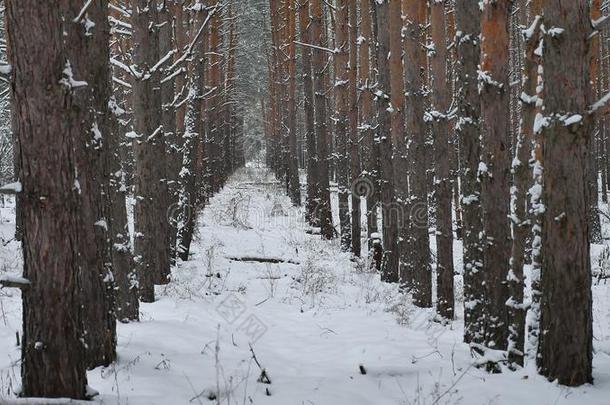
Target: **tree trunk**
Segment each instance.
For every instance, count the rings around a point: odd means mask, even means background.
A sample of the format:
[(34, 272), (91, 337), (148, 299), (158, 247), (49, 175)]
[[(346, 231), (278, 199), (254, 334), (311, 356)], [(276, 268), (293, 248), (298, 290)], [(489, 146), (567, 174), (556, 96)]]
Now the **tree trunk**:
[(336, 104), (335, 122), (337, 145), (337, 170), (339, 213), (341, 236), (341, 245), (344, 250), (349, 250), (351, 245), (351, 225), (349, 205), (349, 176), (350, 167), (348, 151), (349, 139), (348, 127), (349, 121), (349, 65), (349, 50), (348, 11), (347, 0), (337, 0), (336, 7), (336, 44), (335, 65), (335, 78), (334, 87)]
[[(110, 175), (109, 195), (110, 203), (110, 215), (109, 232), (112, 239), (112, 266), (116, 292), (116, 317), (121, 322), (137, 321), (139, 317), (139, 304), (138, 279), (135, 266), (128, 222), (126, 198), (128, 193), (127, 182), (127, 165), (123, 157), (128, 146), (122, 140), (130, 130), (128, 125), (129, 115), (127, 111), (125, 91), (117, 86), (114, 91), (109, 104), (114, 117), (111, 120), (111, 126), (107, 138), (108, 145), (111, 155), (109, 161), (108, 171)], [(121, 51), (121, 41), (117, 39), (112, 46), (113, 57), (118, 58)], [(126, 83), (132, 81), (125, 77), (125, 72), (117, 68), (111, 73)], [(118, 14), (114, 18), (121, 18)]]
[(74, 93), (74, 104), (89, 115), (86, 122), (90, 123), (88, 134), (79, 146), (83, 149), (81, 157), (76, 163), (82, 198), (83, 224), (82, 234), (79, 241), (82, 261), (81, 268), (81, 283), (87, 366), (92, 369), (99, 366), (107, 366), (116, 359), (116, 335), (115, 290), (112, 268), (112, 238), (109, 232), (111, 228), (109, 177), (110, 153), (108, 139), (114, 129), (112, 112), (108, 109), (111, 96), (111, 74), (109, 63), (110, 29), (108, 21), (108, 0), (97, 0), (87, 9), (86, 18), (95, 25), (91, 28), (84, 28), (82, 24), (85, 17), (77, 22), (82, 6), (64, 3), (64, 20), (74, 22), (64, 27), (66, 41), (71, 45), (67, 47), (67, 56), (75, 73), (79, 79), (88, 83), (87, 88)]
[(480, 237), (482, 230), (480, 195), (480, 184), (478, 180), (478, 172), (480, 157), (480, 105), (477, 80), (480, 55), (480, 41), (479, 43), (481, 13), (478, 4), (470, 0), (456, 0), (455, 8), (457, 32), (456, 40), (458, 65), (457, 69), (458, 116), (456, 128), (460, 144), (461, 182), (461, 198), (463, 218), (463, 241), (464, 315), (465, 325), (464, 342), (483, 343), (482, 308), (484, 301), (482, 289), (483, 251)]
[(432, 110), (429, 115), (432, 122), (432, 127), (434, 144), (436, 209), (437, 281), (437, 313), (442, 317), (451, 321), (454, 317), (454, 276), (453, 253), (452, 190), (450, 171), (450, 162), (448, 158), (449, 150), (448, 120), (451, 84), (447, 80), (447, 48), (445, 18), (445, 4), (441, 2), (432, 2), (431, 7), (431, 33), (434, 50), (431, 54), (432, 92)]
[[(307, 160), (307, 188), (306, 211), (306, 218), (311, 226), (318, 226), (319, 222), (316, 209), (318, 202), (319, 195), (318, 164), (318, 158), (316, 144), (316, 140), (314, 108), (314, 98), (312, 76), (312, 63), (311, 61), (312, 53), (310, 48), (303, 46), (301, 48), (303, 93), (304, 113), (306, 136)], [(310, 13), (309, 8), (310, 0), (300, 0), (299, 13), (300, 41), (306, 44), (311, 43), (310, 34), (311, 27), (310, 22)]]
[(286, 14), (287, 33), (286, 42), (287, 55), (288, 93), (288, 101), (287, 105), (288, 111), (288, 135), (289, 157), (289, 195), (294, 206), (301, 206), (300, 182), (298, 168), (297, 137), (297, 119), (296, 96), (296, 56), (294, 40), (296, 39), (296, 13), (294, 0), (288, 0), (285, 8)]
[(420, 307), (432, 307), (432, 281), (430, 255), (428, 208), (427, 202), (428, 196), (428, 190), (426, 148), (426, 130), (424, 121), (425, 89), (422, 76), (422, 71), (426, 66), (426, 50), (420, 45), (426, 42), (425, 31), (427, 8), (426, 2), (403, 0), (403, 10), (407, 17), (405, 31), (405, 57), (410, 62), (405, 64), (405, 78), (407, 97), (407, 104), (410, 108), (407, 112), (407, 132), (410, 136), (409, 162), (411, 167), (409, 174), (410, 178), (410, 198), (408, 227), (410, 227), (409, 239), (406, 244), (408, 250), (407, 257), (407, 272), (412, 275), (415, 304)]
[(505, 350), (507, 346), (508, 330), (508, 309), (505, 302), (509, 299), (506, 279), (509, 272), (509, 263), (511, 251), (511, 237), (509, 220), (510, 208), (510, 176), (511, 160), (509, 103), (510, 99), (509, 86), (509, 26), (511, 6), (511, 0), (501, 0), (494, 2), (484, 2), (481, 25), (481, 58), (479, 78), (479, 85), (481, 100), (482, 138), (481, 163), (478, 170), (482, 188), (483, 225), (484, 229), (483, 244), (484, 266), (483, 274), (485, 294), (484, 315), (484, 345), (490, 349)]
[(82, 43), (65, 43), (62, 9), (62, 2), (53, 0), (42, 2), (29, 0), (7, 0), (6, 4), (8, 38), (12, 69), (12, 96), (16, 130), (20, 147), (19, 171), (22, 188), (23, 251), (24, 267), (23, 275), (30, 283), (23, 292), (22, 393), (25, 397), (71, 398), (84, 399), (87, 381), (85, 366), (85, 351), (82, 342), (83, 333), (79, 269), (82, 263), (81, 248), (83, 209), (76, 164), (83, 160), (82, 135), (89, 132), (92, 124), (86, 111), (80, 110), (74, 99), (77, 92), (84, 90), (78, 72), (72, 71), (64, 47), (74, 52)]
[(358, 257), (361, 255), (361, 196), (355, 192), (353, 187), (361, 175), (361, 167), (359, 150), (358, 117), (357, 67), (358, 63), (357, 45), (358, 37), (358, 30), (357, 7), (355, 0), (348, 2), (349, 26), (349, 39), (350, 53), (348, 74), (349, 80), (349, 131), (350, 135), (349, 142), (350, 161), (351, 205), (351, 228), (352, 254)]
[[(319, 202), (317, 208), (317, 216), (320, 220), (321, 232), (323, 238), (330, 239), (335, 236), (335, 230), (333, 224), (330, 201), (328, 142), (325, 87), (326, 82), (325, 77), (325, 71), (326, 67), (324, 51), (314, 48), (312, 61), (314, 74), (315, 118), (318, 159), (319, 180), (320, 190)], [(310, 0), (312, 17), (311, 26), (311, 43), (321, 47), (325, 46), (324, 35), (322, 31), (323, 25), (323, 12), (321, 0)]]
[[(591, 136), (589, 139), (589, 151), (590, 161), (588, 175), (588, 179), (590, 191), (589, 227), (590, 239), (592, 243), (602, 243), (602, 233), (599, 209), (599, 187), (598, 183), (599, 177), (599, 171), (598, 158), (601, 154), (598, 141), (597, 143), (596, 134), (599, 134), (600, 122), (597, 120), (592, 123), (593, 126)], [(597, 93), (600, 70), (600, 38), (601, 32), (591, 38), (590, 45), (590, 85), (593, 97), (602, 97)], [(601, 18), (601, 0), (591, 0), (591, 9), (590, 15), (591, 21), (595, 21)]]
[(201, 143), (205, 124), (202, 118), (203, 107), (202, 102), (205, 65), (205, 54), (207, 47), (206, 33), (208, 28), (202, 25), (210, 20), (204, 4), (199, 1), (191, 6), (191, 25), (193, 32), (192, 37), (200, 30), (204, 30), (202, 36), (192, 49), (192, 57), (188, 64), (188, 105), (185, 117), (185, 130), (183, 138), (183, 153), (182, 168), (180, 172), (180, 195), (178, 203), (177, 240), (177, 252), (181, 260), (185, 261), (189, 259), (190, 249), (196, 224), (198, 208), (197, 199), (198, 195), (197, 184), (203, 173), (197, 170), (198, 164), (197, 152)]
[(378, 158), (379, 150), (374, 129), (375, 115), (373, 109), (373, 90), (371, 86), (374, 82), (374, 78), (371, 72), (371, 58), (375, 54), (373, 46), (374, 39), (372, 29), (372, 11), (370, 0), (360, 0), (361, 34), (359, 61), (360, 61), (359, 86), (362, 90), (360, 94), (360, 119), (361, 137), (363, 145), (362, 150), (364, 161), (364, 170), (361, 178), (354, 182), (352, 186), (354, 194), (366, 198), (367, 236), (369, 253), (373, 248), (373, 241), (379, 239), (372, 237), (378, 235), (377, 212), (379, 201), (379, 162)]
[[(176, 239), (177, 238), (180, 186), (179, 172), (182, 166), (182, 157), (183, 138), (185, 131), (185, 119), (187, 103), (183, 103), (179, 106), (172, 106), (175, 116), (175, 134), (171, 137), (167, 138), (166, 146), (168, 154), (167, 161), (169, 177), (168, 179), (169, 205), (168, 213), (170, 261), (173, 265), (177, 256)], [(186, 35), (187, 31), (186, 25), (189, 19), (185, 17), (183, 0), (175, 0), (172, 7), (172, 13), (174, 17), (174, 22), (173, 27), (177, 51), (174, 57), (174, 63), (183, 56), (185, 47), (187, 43)], [(178, 103), (182, 102), (188, 95), (186, 72), (175, 77), (174, 85), (175, 93), (173, 97)]]
[(405, 95), (404, 75), (402, 59), (402, 14), (400, 1), (389, 1), (389, 19), (387, 23), (389, 27), (389, 55), (387, 59), (389, 65), (390, 81), (390, 103), (389, 109), (391, 127), (390, 128), (393, 151), (392, 159), (395, 194), (395, 206), (400, 214), (396, 225), (398, 229), (398, 251), (400, 256), (399, 273), (400, 282), (404, 284), (410, 284), (412, 276), (406, 267), (408, 260), (407, 242), (409, 238), (409, 232), (410, 228), (404, 218), (404, 213), (409, 212), (409, 195), (407, 149), (405, 127)]
[(540, 343), (538, 353), (538, 366), (543, 375), (564, 385), (575, 386), (592, 382), (592, 306), (590, 250), (588, 227), (589, 189), (587, 185), (588, 151), (592, 123), (586, 113), (592, 97), (589, 79), (589, 66), (591, 25), (587, 0), (543, 0), (545, 27), (561, 27), (561, 31), (546, 37), (543, 57), (545, 86), (544, 91), (545, 114), (542, 128), (543, 162), (545, 166), (542, 197), (545, 207), (542, 226), (542, 247), (544, 254), (542, 263), (541, 286), (542, 290)]
[(142, 302), (153, 302), (155, 298), (154, 293), (154, 283), (162, 280), (162, 276), (167, 274), (169, 263), (166, 244), (167, 218), (167, 209), (163, 209), (167, 191), (162, 181), (165, 176), (163, 127), (161, 121), (161, 96), (158, 92), (160, 85), (160, 76), (158, 71), (151, 71), (159, 59), (157, 23), (157, 7), (151, 7), (151, 0), (131, 0), (132, 9), (133, 43), (133, 61), (137, 75), (133, 83), (132, 94), (135, 139), (134, 144), (136, 167), (135, 192), (136, 203), (134, 216), (135, 238), (135, 258), (138, 268), (140, 295)]
[(525, 37), (522, 70), (522, 90), (520, 98), (521, 108), (521, 118), (515, 146), (515, 158), (512, 165), (513, 183), (511, 190), (511, 213), (513, 240), (507, 280), (510, 296), (507, 302), (509, 323), (508, 350), (508, 358), (512, 366), (523, 366), (525, 331), (524, 276), (525, 255), (527, 242), (532, 230), (532, 221), (528, 213), (527, 193), (531, 185), (531, 171), (528, 163), (532, 153), (532, 144), (534, 140), (533, 130), (537, 111), (537, 86), (539, 58), (536, 54), (540, 39), (541, 18), (539, 17), (540, 7), (540, 0), (535, 0), (530, 3), (532, 13), (531, 24)]
[[(156, 281), (159, 285), (169, 283), (170, 268), (173, 258), (175, 235), (172, 214), (175, 208), (176, 183), (178, 172), (175, 162), (176, 158), (177, 130), (176, 110), (174, 106), (175, 91), (175, 78), (170, 78), (160, 85), (160, 93), (162, 108), (161, 122), (163, 126), (165, 151), (165, 167), (163, 173), (162, 184), (167, 193), (164, 199), (165, 208), (166, 230), (167, 239), (165, 243), (169, 263), (162, 267), (163, 272)], [(174, 25), (176, 20), (174, 14), (175, 9), (180, 8), (170, 5), (168, 1), (163, 1), (159, 6), (159, 24), (163, 26), (159, 27), (159, 57), (164, 57), (171, 51), (177, 48), (177, 44), (174, 39), (174, 35), (180, 28)], [(173, 73), (163, 68), (161, 70), (163, 78), (168, 77)]]
[(381, 185), (381, 198), (383, 222), (383, 241), (382, 280), (389, 282), (399, 282), (399, 265), (400, 259), (398, 226), (400, 209), (396, 209), (393, 162), (393, 148), (391, 134), (391, 116), (389, 110), (391, 104), (390, 95), (390, 67), (387, 61), (390, 50), (390, 31), (386, 25), (390, 15), (389, 2), (384, 0), (375, 2), (377, 24), (379, 28), (377, 39), (378, 85), (376, 91), (378, 110), (378, 123), (376, 137), (379, 141), (380, 181)]

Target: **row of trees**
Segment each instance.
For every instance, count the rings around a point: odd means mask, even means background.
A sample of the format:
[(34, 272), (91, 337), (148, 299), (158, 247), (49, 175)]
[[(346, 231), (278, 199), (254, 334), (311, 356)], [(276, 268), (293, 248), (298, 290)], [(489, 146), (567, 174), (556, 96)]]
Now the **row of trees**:
[[(383, 234), (382, 279), (406, 285), (419, 307), (432, 307), (432, 263), (436, 271), (436, 309), (440, 320), (454, 319), (454, 239), (462, 240), (463, 258), (465, 340), (480, 357), (499, 351), (512, 369), (521, 366), (528, 355), (546, 377), (570, 386), (592, 382), (592, 317), (590, 241), (602, 239), (597, 208), (598, 158), (604, 158), (607, 139), (603, 118), (610, 98), (601, 92), (608, 87), (607, 39), (605, 9), (599, 0), (431, 0), (334, 0), (270, 0), (272, 49), (268, 54), (270, 94), (262, 106), (266, 119), (267, 163), (285, 183), (295, 205), (301, 205), (295, 128), (297, 81), (301, 87), (307, 185), (305, 206), (307, 219), (326, 239), (340, 235), (343, 248), (361, 255), (360, 209), (366, 210), (369, 247)], [(339, 223), (336, 228), (331, 214), (331, 186), (337, 182)], [(525, 297), (524, 265), (531, 265), (531, 297)], [(436, 256), (430, 251), (431, 234), (436, 241)], [(533, 320), (527, 331), (525, 321), (528, 310)], [(499, 371), (498, 365), (490, 361), (487, 368)]]
[[(23, 295), (22, 396), (86, 398), (86, 369), (109, 364), (116, 359), (116, 321), (133, 321), (139, 318), (139, 302), (153, 302), (156, 285), (168, 283), (171, 265), (179, 258), (187, 261), (199, 209), (221, 188), (230, 174), (244, 163), (242, 143), (243, 124), (236, 98), (236, 8), (231, 1), (202, 0), (188, 1), (135, 0), (39, 1), (5, 0), (8, 52), (8, 63), (3, 66), (10, 88), (17, 182), (2, 190), (18, 194), (18, 234), (23, 246), (24, 278), (2, 280), (3, 285), (21, 288)], [(127, 207), (132, 191), (135, 206), (133, 243), (129, 232)]]

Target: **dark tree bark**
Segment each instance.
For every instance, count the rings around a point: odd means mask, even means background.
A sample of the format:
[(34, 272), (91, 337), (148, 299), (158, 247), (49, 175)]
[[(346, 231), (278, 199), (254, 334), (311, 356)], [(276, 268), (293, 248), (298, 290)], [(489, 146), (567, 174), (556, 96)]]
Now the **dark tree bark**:
[(346, 0), (337, 0), (336, 9), (336, 42), (334, 91), (335, 95), (335, 123), (337, 146), (336, 156), (337, 160), (337, 171), (339, 214), (341, 237), (341, 245), (344, 250), (349, 250), (351, 245), (351, 225), (349, 205), (349, 177), (350, 167), (348, 150), (349, 140), (348, 126), (349, 122), (349, 79), (348, 75), (349, 55), (349, 47), (348, 12)]
[(431, 4), (431, 35), (434, 46), (434, 52), (430, 54), (430, 61), (432, 77), (432, 110), (429, 115), (432, 122), (435, 164), (436, 227), (437, 263), (436, 275), (437, 279), (437, 313), (442, 317), (451, 321), (454, 317), (454, 281), (453, 248), (452, 195), (452, 187), (450, 173), (449, 147), (448, 120), (451, 85), (447, 79), (447, 47), (445, 17), (445, 3), (436, 1)]
[(461, 200), (463, 217), (464, 309), (465, 328), (464, 335), (465, 342), (483, 343), (482, 308), (484, 302), (482, 290), (483, 276), (483, 252), (480, 236), (482, 229), (480, 197), (480, 184), (478, 180), (478, 172), (480, 157), (480, 104), (478, 90), (477, 75), (480, 56), (480, 44), (479, 40), (481, 14), (478, 3), (468, 0), (456, 0), (455, 13), (458, 36), (456, 36), (457, 54), (457, 87), (458, 115), (456, 129), (460, 144), (461, 182)]
[(350, 52), (348, 73), (349, 83), (349, 131), (350, 135), (349, 142), (350, 163), (351, 201), (351, 229), (352, 253), (356, 256), (361, 256), (361, 197), (358, 193), (354, 192), (354, 186), (361, 175), (361, 166), (359, 148), (358, 119), (358, 103), (357, 80), (358, 52), (357, 54), (358, 29), (357, 6), (355, 1), (348, 2), (349, 26), (349, 34)]
[(430, 257), (430, 242), (428, 230), (429, 224), (427, 198), (428, 189), (426, 149), (426, 132), (424, 119), (425, 92), (422, 69), (426, 66), (426, 50), (420, 45), (426, 42), (424, 31), (427, 19), (427, 5), (423, 2), (403, 0), (404, 12), (407, 17), (405, 31), (405, 57), (410, 62), (405, 64), (405, 79), (408, 109), (407, 114), (407, 132), (410, 138), (409, 161), (411, 168), (410, 173), (410, 192), (409, 221), (410, 233), (406, 245), (408, 250), (407, 257), (407, 272), (412, 275), (415, 304), (420, 307), (432, 307), (432, 279)]
[[(176, 167), (177, 125), (177, 115), (174, 105), (176, 80), (165, 67), (161, 69), (163, 81), (160, 85), (160, 93), (162, 110), (161, 121), (164, 134), (165, 160), (165, 169), (161, 180), (168, 196), (164, 198), (165, 218), (166, 233), (167, 239), (165, 243), (169, 262), (163, 268), (165, 273), (157, 280), (157, 284), (168, 284), (170, 267), (173, 260), (173, 256), (175, 237), (175, 225), (172, 218), (175, 207), (176, 182), (179, 168)], [(161, 58), (176, 50), (177, 44), (174, 37), (180, 29), (175, 23), (177, 20), (174, 14), (175, 10), (183, 7), (170, 4), (170, 1), (161, 1), (158, 8), (159, 12), (159, 54)], [(170, 65), (169, 61), (165, 66)]]
[[(591, 243), (602, 243), (602, 232), (599, 207), (599, 176), (600, 170), (598, 157), (601, 153), (596, 137), (599, 132), (599, 122), (593, 122), (594, 127), (589, 142), (589, 152), (590, 160), (588, 174), (588, 179), (590, 191), (589, 229)], [(592, 97), (602, 97), (596, 93), (600, 70), (600, 55), (599, 51), (601, 34), (597, 34), (591, 38), (590, 49), (590, 78)], [(595, 21), (601, 18), (601, 0), (590, 0), (590, 15), (591, 21)]]
[[(311, 226), (319, 226), (319, 221), (316, 208), (319, 201), (318, 158), (316, 144), (316, 140), (314, 106), (314, 97), (312, 77), (312, 52), (310, 48), (303, 46), (301, 48), (302, 70), (303, 96), (305, 128), (306, 133), (307, 165), (307, 187), (306, 210), (306, 218)], [(307, 44), (311, 43), (310, 34), (310, 12), (309, 10), (310, 0), (300, 0), (299, 13), (300, 42)]]
[[(126, 105), (126, 95), (122, 85), (118, 85), (114, 91), (109, 103), (112, 114), (107, 140), (110, 153), (108, 171), (110, 175), (109, 191), (110, 207), (110, 215), (109, 232), (112, 239), (112, 266), (116, 292), (116, 318), (121, 322), (137, 321), (139, 317), (139, 304), (138, 279), (135, 266), (128, 222), (126, 202), (127, 192), (127, 165), (123, 157), (126, 155), (127, 144), (122, 140), (129, 131), (129, 116)], [(113, 56), (117, 58), (121, 51), (121, 40), (115, 40), (112, 48)], [(122, 78), (125, 72), (117, 68), (112, 73), (126, 83), (130, 82), (130, 78)], [(119, 14), (114, 18), (121, 18)]]
[(373, 109), (373, 89), (374, 77), (371, 67), (371, 60), (375, 55), (373, 44), (374, 40), (372, 29), (373, 22), (371, 4), (370, 0), (360, 0), (360, 13), (361, 21), (360, 25), (361, 35), (359, 59), (360, 63), (359, 77), (358, 79), (361, 90), (360, 97), (360, 123), (362, 143), (363, 163), (364, 169), (360, 180), (352, 185), (354, 193), (366, 198), (367, 216), (367, 232), (369, 253), (373, 248), (373, 242), (378, 231), (378, 222), (377, 212), (379, 201), (379, 162), (378, 158), (379, 150), (375, 135), (374, 126), (375, 117)]
[(157, 25), (158, 20), (156, 2), (149, 0), (131, 0), (132, 10), (133, 42), (133, 60), (137, 76), (133, 82), (132, 97), (135, 135), (134, 146), (136, 164), (135, 189), (136, 200), (135, 213), (135, 260), (138, 267), (140, 298), (144, 302), (154, 302), (154, 284), (163, 281), (162, 277), (167, 277), (169, 263), (166, 244), (167, 222), (167, 210), (163, 201), (167, 195), (166, 188), (162, 180), (165, 176), (163, 126), (161, 120), (161, 98), (158, 92), (160, 85), (159, 69), (152, 71), (159, 60), (159, 51)]
[(505, 350), (507, 345), (508, 331), (508, 310), (505, 302), (509, 299), (506, 278), (509, 271), (509, 263), (511, 251), (511, 236), (509, 220), (510, 208), (510, 179), (511, 159), (509, 107), (509, 25), (512, 0), (500, 0), (495, 2), (484, 2), (481, 25), (481, 58), (479, 80), (481, 101), (482, 135), (481, 163), (479, 167), (479, 173), (482, 189), (482, 201), (484, 234), (483, 238), (485, 303), (484, 308), (484, 345), (492, 349)]
[(80, 43), (66, 44), (63, 37), (62, 6), (60, 1), (7, 0), (6, 5), (9, 52), (12, 68), (12, 95), (15, 123), (20, 145), (19, 173), (22, 186), (22, 207), (24, 276), (29, 282), (28, 288), (23, 290), (22, 393), (26, 397), (63, 397), (84, 399), (87, 381), (84, 354), (79, 268), (82, 263), (80, 253), (82, 230), (82, 197), (78, 186), (77, 163), (83, 159), (82, 136), (91, 130), (90, 116), (75, 103), (74, 95), (83, 89), (82, 83), (77, 82), (79, 72), (71, 71), (65, 47), (75, 51)]
[[(168, 216), (169, 224), (169, 237), (170, 261), (173, 265), (177, 256), (177, 249), (176, 245), (177, 239), (178, 220), (180, 189), (180, 184), (179, 173), (182, 166), (182, 160), (183, 156), (182, 151), (183, 138), (185, 131), (185, 119), (187, 103), (181, 103), (186, 99), (188, 92), (186, 74), (186, 68), (182, 67), (185, 73), (177, 76), (174, 81), (174, 85), (175, 93), (172, 97), (181, 105), (177, 106), (172, 106), (175, 113), (175, 132), (173, 136), (166, 137), (167, 163), (169, 176), (168, 180), (169, 204)], [(174, 0), (172, 7), (173, 23), (173, 27), (177, 52), (174, 57), (174, 62), (178, 61), (184, 54), (184, 49), (187, 44), (187, 40), (186, 36), (187, 32), (188, 18), (185, 13), (183, 0)]]
[(387, 61), (390, 50), (390, 33), (386, 24), (390, 16), (389, 2), (384, 0), (375, 3), (375, 15), (379, 29), (377, 37), (378, 84), (376, 91), (378, 110), (378, 121), (376, 137), (379, 141), (379, 150), (381, 197), (383, 224), (383, 243), (382, 280), (389, 282), (399, 282), (399, 244), (398, 225), (400, 210), (396, 210), (395, 199), (394, 172), (393, 165), (393, 148), (391, 134), (391, 118), (389, 110), (390, 102), (390, 67)]
[(200, 38), (195, 44), (192, 50), (192, 56), (188, 64), (188, 105), (185, 118), (185, 131), (183, 137), (183, 162), (179, 177), (180, 191), (178, 209), (177, 253), (181, 260), (185, 261), (189, 259), (190, 249), (196, 224), (198, 208), (198, 195), (197, 184), (203, 172), (197, 170), (198, 160), (197, 152), (203, 140), (204, 129), (206, 124), (202, 119), (204, 108), (202, 99), (205, 67), (205, 54), (207, 47), (207, 24), (213, 16), (207, 13), (216, 13), (215, 9), (208, 11), (203, 3), (198, 2), (191, 6), (191, 37), (195, 37), (200, 30), (204, 30)]
[(541, 328), (538, 356), (538, 365), (541, 373), (551, 380), (558, 380), (560, 384), (574, 386), (592, 382), (592, 307), (590, 251), (588, 217), (590, 191), (587, 185), (588, 149), (592, 126), (591, 118), (586, 115), (592, 94), (589, 79), (589, 63), (591, 26), (588, 0), (543, 0), (545, 27), (561, 27), (561, 31), (546, 36), (543, 56), (544, 64), (544, 114), (542, 132), (544, 175), (542, 198), (545, 207), (542, 226), (542, 248), (544, 252), (541, 279), (542, 296), (541, 305)]
[[(327, 106), (325, 92), (326, 83), (325, 74), (326, 65), (324, 51), (319, 49), (314, 49), (312, 52), (313, 56), (312, 60), (314, 75), (315, 113), (315, 124), (318, 158), (319, 185), (320, 189), (319, 202), (317, 208), (317, 216), (320, 220), (321, 234), (323, 238), (332, 239), (335, 235), (335, 230), (333, 224), (330, 201), (328, 141), (327, 114), (326, 110)], [(312, 17), (311, 26), (311, 43), (321, 47), (326, 46), (325, 37), (322, 30), (324, 18), (321, 0), (310, 0)]]
[(390, 105), (389, 109), (391, 126), (390, 128), (393, 151), (392, 161), (395, 196), (396, 201), (395, 206), (399, 214), (397, 226), (398, 232), (398, 251), (400, 256), (399, 271), (400, 282), (404, 284), (411, 284), (412, 276), (407, 270), (408, 257), (407, 242), (409, 238), (409, 232), (410, 228), (405, 220), (404, 214), (409, 212), (410, 203), (408, 178), (407, 174), (409, 170), (407, 158), (407, 148), (405, 128), (405, 94), (404, 73), (402, 59), (402, 27), (403, 29), (401, 6), (401, 1), (389, 1), (389, 34), (390, 46), (387, 61), (389, 65), (390, 81)]
[(288, 104), (287, 102), (288, 115), (287, 113), (289, 169), (288, 173), (289, 179), (289, 195), (294, 206), (301, 206), (301, 201), (300, 182), (298, 168), (297, 137), (297, 119), (296, 96), (296, 51), (294, 41), (296, 38), (296, 13), (294, 0), (289, 0), (285, 7), (286, 19), (286, 41), (288, 85)]
[[(112, 112), (108, 109), (111, 96), (111, 73), (109, 65), (110, 28), (108, 21), (108, 0), (98, 0), (91, 3), (82, 15), (82, 3), (65, 0), (62, 6), (64, 20), (72, 22), (64, 26), (67, 55), (75, 75), (89, 84), (74, 94), (74, 106), (89, 116), (86, 121), (91, 124), (80, 146), (82, 150), (81, 158), (76, 161), (79, 185), (81, 190), (82, 218), (83, 228), (79, 242), (82, 261), (81, 268), (81, 283), (84, 329), (84, 340), (87, 349), (85, 353), (87, 366), (92, 369), (99, 366), (108, 366), (116, 357), (115, 287), (112, 269), (112, 238), (109, 232), (111, 227), (109, 177), (110, 153), (108, 139), (114, 129)], [(94, 23), (92, 27), (85, 27), (86, 20)]]
[(534, 138), (533, 131), (537, 109), (537, 87), (539, 59), (535, 51), (539, 45), (541, 21), (539, 4), (541, 0), (535, 0), (530, 3), (531, 24), (524, 37), (524, 48), (522, 74), (522, 92), (520, 96), (521, 112), (520, 126), (515, 145), (515, 158), (512, 165), (513, 179), (513, 186), (511, 190), (511, 213), (513, 237), (509, 272), (507, 280), (510, 296), (507, 302), (509, 322), (508, 353), (509, 362), (513, 365), (523, 366), (525, 331), (525, 320), (526, 308), (524, 304), (524, 267), (527, 242), (532, 232), (532, 219), (528, 214), (527, 193), (532, 184), (532, 174), (529, 166)]
[[(222, 176), (220, 168), (222, 167), (222, 149), (221, 145), (222, 141), (220, 108), (222, 104), (222, 96), (221, 92), (222, 78), (221, 22), (222, 18), (222, 10), (220, 7), (212, 16), (210, 21), (209, 50), (210, 54), (209, 61), (209, 75), (206, 79), (206, 84), (209, 88), (210, 95), (205, 102), (207, 113), (206, 143), (204, 147), (206, 151), (206, 165), (205, 169), (207, 174), (206, 179), (210, 194), (214, 194), (221, 190), (222, 184)], [(213, 7), (217, 2), (216, 0), (207, 0), (207, 7)]]

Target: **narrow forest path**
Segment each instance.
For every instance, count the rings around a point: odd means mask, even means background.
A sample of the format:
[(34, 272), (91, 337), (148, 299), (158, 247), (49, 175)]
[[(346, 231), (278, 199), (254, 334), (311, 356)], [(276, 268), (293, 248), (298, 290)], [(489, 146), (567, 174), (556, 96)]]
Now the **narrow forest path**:
[[(96, 400), (104, 404), (155, 405), (193, 404), (336, 405), (435, 404), (608, 404), (606, 394), (610, 388), (610, 357), (602, 352), (595, 356), (595, 385), (569, 389), (548, 383), (530, 367), (515, 373), (490, 375), (473, 367), (468, 347), (462, 343), (462, 321), (444, 327), (431, 321), (434, 312), (413, 308), (394, 285), (381, 283), (378, 276), (340, 251), (337, 241), (329, 242), (307, 233), (302, 210), (294, 208), (272, 176), (265, 168), (248, 167), (237, 172), (222, 192), (213, 198), (200, 217), (192, 259), (174, 268), (171, 284), (157, 289), (158, 302), (142, 305), (142, 322), (118, 325), (118, 363), (110, 367), (89, 372), (89, 385), (102, 393)], [(0, 331), (0, 400), (18, 384), (19, 350), (15, 346), (15, 332), (20, 326), (20, 301), (18, 295), (3, 295)], [(271, 384), (260, 383), (261, 371), (257, 362), (265, 368)]]

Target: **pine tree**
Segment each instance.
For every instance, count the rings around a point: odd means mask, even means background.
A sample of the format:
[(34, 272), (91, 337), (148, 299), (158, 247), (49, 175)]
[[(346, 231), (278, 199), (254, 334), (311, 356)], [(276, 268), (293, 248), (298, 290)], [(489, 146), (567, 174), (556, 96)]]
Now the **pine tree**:
[(468, 0), (456, 0), (455, 9), (457, 33), (456, 39), (458, 64), (456, 71), (458, 113), (456, 129), (460, 145), (461, 202), (463, 217), (464, 308), (465, 329), (464, 334), (465, 342), (481, 343), (483, 338), (482, 319), (483, 294), (482, 289), (483, 251), (480, 238), (482, 232), (480, 184), (478, 180), (478, 173), (480, 158), (480, 104), (478, 90), (477, 75), (480, 56), (480, 42), (479, 42), (481, 14), (478, 3)]

